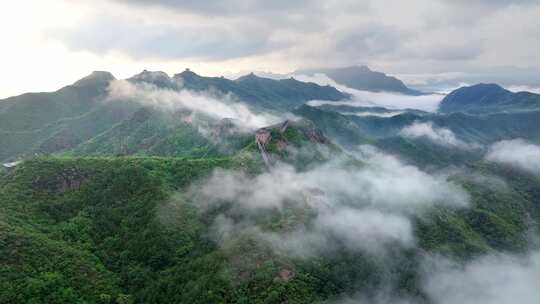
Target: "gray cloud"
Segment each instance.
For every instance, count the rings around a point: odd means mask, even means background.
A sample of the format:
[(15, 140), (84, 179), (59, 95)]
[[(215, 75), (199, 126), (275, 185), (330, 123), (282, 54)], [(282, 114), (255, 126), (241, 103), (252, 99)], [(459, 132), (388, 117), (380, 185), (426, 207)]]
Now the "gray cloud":
[[(156, 60), (165, 61), (184, 60), (197, 63), (201, 60), (216, 62), (220, 69), (263, 69), (284, 71), (313, 66), (340, 66), (358, 64), (367, 64), (392, 74), (422, 74), (415, 76), (436, 86), (438, 81), (421, 76), (461, 71), (461, 75), (474, 74), (473, 82), (504, 81), (506, 85), (540, 86), (539, 74), (531, 71), (519, 79), (502, 70), (493, 70), (487, 74), (480, 71), (486, 67), (506, 66), (515, 68), (539, 65), (540, 55), (535, 51), (540, 45), (538, 19), (540, 4), (536, 1), (477, 1), (421, 0), (398, 2), (389, 0), (375, 1), (239, 1), (146, 1), (102, 0), (109, 4), (105, 9), (86, 14), (79, 25), (55, 29), (50, 35), (74, 50), (88, 50), (99, 55), (117, 53), (139, 60)], [(452, 87), (461, 82), (473, 83), (467, 80), (459, 79), (446, 87)]]
[(70, 28), (58, 29), (52, 34), (57, 38), (63, 41), (71, 48), (77, 50), (89, 50), (99, 54), (103, 54), (113, 51), (119, 51), (138, 59), (145, 58), (165, 58), (169, 59), (188, 58), (196, 58), (208, 60), (216, 60), (242, 57), (256, 54), (260, 55), (270, 51), (284, 47), (287, 44), (283, 41), (272, 40), (271, 33), (266, 29), (256, 25), (244, 28), (232, 28), (227, 26), (183, 24), (146, 24), (142, 21), (135, 18), (129, 19), (104, 15), (98, 18), (88, 20), (83, 28)]
[(283, 0), (271, 1), (257, 0), (253, 1), (234, 0), (225, 2), (217, 0), (202, 1), (192, 0), (160, 0), (156, 1), (150, 0), (118, 0), (119, 2), (123, 2), (131, 4), (146, 6), (159, 6), (186, 11), (190, 11), (205, 14), (219, 14), (243, 14), (247, 12), (255, 12), (265, 10), (271, 11), (276, 10), (301, 10), (310, 7), (312, 2), (310, 1), (291, 1)]
[(355, 56), (369, 56), (390, 54), (398, 50), (402, 41), (407, 38), (407, 33), (396, 28), (395, 27), (372, 23), (353, 27), (354, 28), (340, 29), (333, 33), (335, 37), (334, 48), (337, 52)]

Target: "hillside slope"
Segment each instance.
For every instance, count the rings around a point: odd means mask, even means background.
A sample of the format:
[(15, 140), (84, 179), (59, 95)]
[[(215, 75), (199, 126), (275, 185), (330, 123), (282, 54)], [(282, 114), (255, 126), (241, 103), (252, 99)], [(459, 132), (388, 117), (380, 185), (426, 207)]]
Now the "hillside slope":
[(460, 112), (464, 112), (474, 114), (479, 114), (501, 112), (510, 112), (530, 110), (540, 110), (540, 95), (528, 92), (522, 92), (514, 93), (503, 88), (495, 84), (478, 84), (473, 86), (460, 88), (447, 95), (442, 101), (439, 107), (439, 112), (443, 113)]
[[(414, 220), (414, 229), (419, 248), (393, 247), (390, 259), (355, 250), (347, 245), (332, 242), (332, 249), (313, 257), (298, 258), (273, 250), (269, 244), (249, 231), (221, 239), (212, 236), (225, 215), (240, 222), (248, 220), (266, 233), (286, 233), (298, 227), (309, 227), (316, 215), (309, 205), (326, 194), (315, 188), (309, 188), (301, 196), (306, 203), (285, 205), (278, 209), (250, 213), (233, 207), (234, 203), (225, 201), (212, 208), (205, 207), (204, 197), (192, 194), (208, 176), (220, 177), (223, 172), (242, 172), (252, 179), (267, 179), (254, 133), (249, 144), (234, 157), (198, 159), (147, 157), (40, 158), (27, 161), (0, 177), (0, 241), (8, 246), (0, 247), (0, 299), (6, 302), (162, 303), (166, 302), (185, 303), (319, 303), (337, 296), (383, 288), (385, 284), (380, 275), (393, 280), (401, 296), (414, 299), (416, 303), (429, 303), (419, 282), (420, 270), (417, 265), (425, 252), (444, 254), (464, 259), (493, 250), (520, 250), (524, 247), (530, 218), (536, 219), (540, 213), (534, 201), (540, 193), (536, 177), (479, 162), (468, 167), (476, 173), (512, 177), (507, 188), (499, 189), (472, 180), (466, 175), (455, 174), (454, 179), (468, 189), (471, 196), (471, 207), (463, 210), (440, 207)], [(304, 172), (325, 158), (306, 158), (301, 162), (286, 151), (316, 150), (318, 145), (332, 144), (309, 123), (293, 123), (284, 129), (282, 124), (261, 129), (270, 135), (265, 149), (276, 160), (286, 161)], [(360, 170), (364, 164), (347, 162), (346, 168)]]
[[(135, 113), (143, 107), (141, 100), (108, 99), (110, 81), (116, 80), (109, 72), (95, 72), (73, 84), (51, 93), (31, 93), (0, 100), (0, 161), (9, 161), (34, 155), (69, 151), (73, 149), (78, 153), (86, 154), (145, 153), (152, 155), (183, 155), (199, 156), (215, 148), (206, 149), (201, 152), (189, 151), (187, 146), (182, 148), (185, 152), (173, 152), (192, 139), (191, 147), (200, 146), (206, 147), (210, 144), (199, 131), (198, 127), (181, 122), (182, 118), (177, 115), (178, 121), (154, 109), (150, 120), (144, 119), (145, 115)], [(219, 77), (202, 77), (188, 70), (171, 77), (162, 72), (152, 72), (146, 70), (126, 80), (134, 84), (146, 84), (145, 90), (163, 90), (175, 92), (187, 89), (193, 92), (207, 94), (218, 99), (223, 98), (231, 102), (241, 102), (254, 112), (285, 112), (311, 99), (340, 100), (345, 99), (349, 97), (332, 87), (301, 82), (293, 79), (281, 80), (271, 80), (250, 75), (234, 81)], [(218, 125), (218, 121), (209, 124)]]

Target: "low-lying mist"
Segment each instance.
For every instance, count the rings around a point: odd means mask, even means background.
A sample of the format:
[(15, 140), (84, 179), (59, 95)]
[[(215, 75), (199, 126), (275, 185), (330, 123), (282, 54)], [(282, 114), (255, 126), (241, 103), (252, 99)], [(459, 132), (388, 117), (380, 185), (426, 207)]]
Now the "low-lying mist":
[(372, 92), (353, 89), (337, 83), (323, 74), (315, 74), (314, 76), (300, 75), (294, 75), (298, 80), (316, 83), (320, 85), (330, 85), (341, 91), (349, 94), (352, 96), (351, 100), (335, 102), (316, 100), (308, 102), (309, 105), (318, 106), (325, 104), (354, 106), (358, 107), (375, 106), (379, 106), (391, 109), (415, 109), (430, 112), (435, 112), (444, 97), (442, 94), (432, 94), (416, 96), (385, 92)]
[(500, 141), (491, 145), (485, 157), (486, 160), (511, 166), (535, 174), (540, 175), (540, 146), (528, 142), (522, 139), (515, 139), (511, 140), (506, 140)]
[(436, 144), (452, 148), (465, 149), (470, 149), (479, 148), (480, 145), (471, 143), (467, 143), (457, 138), (455, 134), (450, 129), (436, 126), (431, 122), (421, 122), (417, 121), (405, 127), (398, 133), (402, 136), (410, 138), (426, 138), (432, 142)]
[[(226, 205), (231, 211), (221, 214), (214, 224), (217, 238), (224, 243), (228, 238), (251, 232), (260, 239), (272, 244), (272, 248), (290, 255), (302, 257), (311, 257), (329, 248), (329, 244), (337, 240), (351, 250), (358, 250), (375, 254), (384, 254), (385, 245), (392, 244), (411, 248), (415, 243), (410, 216), (420, 216), (436, 206), (444, 206), (448, 208), (466, 208), (469, 202), (468, 194), (459, 186), (450, 181), (446, 174), (430, 174), (369, 146), (362, 146), (350, 154), (339, 156), (306, 171), (300, 171), (285, 163), (278, 164), (269, 171), (253, 176), (240, 171), (218, 169), (207, 179), (192, 186), (191, 196), (203, 210), (215, 209)], [(285, 231), (265, 229), (256, 219), (264, 212), (288, 213), (290, 209), (308, 210), (311, 215), (307, 221), (298, 221)]]
[(222, 95), (213, 94), (212, 92), (196, 92), (186, 89), (176, 90), (164, 88), (159, 88), (152, 84), (144, 82), (135, 83), (125, 80), (115, 80), (110, 83), (107, 100), (127, 100), (135, 102), (145, 106), (152, 107), (164, 111), (171, 112), (181, 110), (188, 110), (195, 113), (199, 113), (218, 120), (228, 118), (239, 127), (244, 129), (251, 130), (269, 125), (277, 122), (281, 119), (269, 113), (255, 113), (246, 105), (230, 94)]
[(537, 303), (540, 296), (540, 252), (534, 251), (526, 255), (492, 254), (480, 257), (466, 264), (454, 262), (443, 257), (427, 257), (424, 263), (425, 272), (423, 285), (427, 295), (437, 304), (452, 304), (456, 303), (471, 304), (506, 304), (511, 303), (530, 304)]

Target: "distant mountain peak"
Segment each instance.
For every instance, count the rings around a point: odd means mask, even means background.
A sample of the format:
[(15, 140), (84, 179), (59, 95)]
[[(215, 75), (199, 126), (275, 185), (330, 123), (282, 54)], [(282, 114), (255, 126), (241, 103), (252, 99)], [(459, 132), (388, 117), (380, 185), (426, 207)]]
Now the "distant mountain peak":
[(479, 83), (477, 84), (460, 88), (457, 90), (461, 89), (468, 90), (474, 89), (475, 90), (483, 89), (481, 90), (503, 91), (508, 91), (501, 86), (495, 83)]
[(86, 86), (99, 84), (108, 83), (108, 82), (116, 79), (112, 73), (105, 71), (94, 71), (89, 75), (84, 77), (73, 84), (75, 86)]
[(169, 80), (170, 78), (168, 74), (162, 71), (149, 71), (145, 69), (142, 72), (131, 77), (130, 80), (134, 80), (151, 82), (158, 81)]
[(491, 83), (480, 83), (475, 85), (458, 88), (446, 96), (439, 105), (439, 111), (443, 113), (458, 112), (480, 113), (521, 110), (525, 109), (536, 108), (540, 106), (540, 95), (531, 93), (514, 93), (504, 88), (497, 84)]
[(240, 81), (253, 80), (264, 79), (261, 77), (257, 76), (254, 72), (250, 72), (250, 73), (240, 77), (235, 80), (242, 82)]
[(185, 80), (189, 80), (203, 77), (199, 75), (188, 68), (187, 68), (182, 72), (174, 75), (174, 78), (181, 78)]
[(162, 71), (149, 71), (145, 69), (140, 73), (135, 75), (128, 79), (128, 81), (139, 83), (140, 82), (156, 85), (158, 87), (169, 88), (171, 89), (178, 88), (177, 82), (166, 73)]
[(359, 69), (367, 71), (373, 71), (366, 65), (362, 65), (358, 66)]
[(394, 77), (389, 76), (384, 73), (371, 70), (368, 66), (364, 65), (354, 66), (332, 68), (321, 68), (301, 70), (295, 72), (295, 74), (306, 74), (311, 75), (319, 73), (324, 74), (336, 82), (354, 89), (376, 92), (386, 91), (410, 95), (422, 95), (423, 93), (409, 88), (400, 80)]

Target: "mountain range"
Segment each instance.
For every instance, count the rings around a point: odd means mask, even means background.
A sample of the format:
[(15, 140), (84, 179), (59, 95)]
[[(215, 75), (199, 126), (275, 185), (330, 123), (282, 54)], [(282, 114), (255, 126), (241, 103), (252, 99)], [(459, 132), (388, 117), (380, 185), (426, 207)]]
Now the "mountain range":
[(537, 110), (540, 106), (540, 95), (528, 92), (521, 92), (515, 93), (505, 89), (496, 84), (478, 84), (473, 86), (459, 88), (446, 96), (442, 101), (439, 107), (439, 112), (443, 113), (460, 112), (464, 112), (476, 114), (500, 112), (507, 112), (529, 110)]
[(298, 70), (293, 74), (308, 74), (306, 75), (322, 74), (326, 75), (337, 83), (341, 84), (354, 89), (366, 91), (379, 92), (391, 92), (409, 95), (422, 95), (422, 92), (409, 88), (400, 80), (394, 77), (385, 74), (381, 72), (373, 71), (368, 66), (349, 66), (351, 67), (333, 68), (307, 69)]
[[(0, 148), (0, 160), (13, 158), (19, 155), (29, 155), (55, 152), (72, 148), (112, 128), (117, 124), (130, 119), (143, 105), (133, 102), (118, 100), (114, 102), (106, 102), (110, 81), (116, 80), (112, 74), (105, 72), (93, 72), (92, 74), (55, 92), (47, 93), (31, 93), (0, 100), (0, 132), (2, 136), (2, 144)], [(172, 77), (162, 72), (153, 72), (145, 71), (128, 79), (132, 83), (146, 83), (162, 89), (175, 90), (187, 89), (197, 92), (209, 92), (214, 95), (224, 96), (231, 93), (238, 100), (246, 102), (254, 111), (265, 110), (269, 111), (284, 112), (312, 99), (343, 100), (349, 96), (329, 86), (324, 87), (311, 83), (305, 83), (293, 79), (273, 80), (258, 77), (252, 74), (234, 81), (219, 77), (204, 77), (187, 70)]]
[[(7, 163), (0, 171), (0, 303), (334, 303), (343, 299), (372, 299), (396, 298), (412, 303), (436, 303), (425, 283), (431, 276), (429, 263), (443, 258), (442, 264), (468, 265), (484, 255), (522, 254), (534, 246), (529, 240), (540, 220), (540, 173), (489, 156), (502, 144), (526, 145), (526, 149), (540, 145), (540, 107), (537, 94), (512, 93), (496, 85), (479, 85), (457, 89), (445, 97), (436, 112), (355, 105), (354, 97), (337, 89), (292, 79), (270, 79), (249, 74), (234, 80), (218, 77), (205, 77), (188, 70), (175, 75), (146, 71), (121, 81), (108, 72), (95, 72), (71, 85), (50, 93), (31, 93), (0, 100), (0, 160)], [(396, 79), (361, 68), (326, 70), (344, 84), (359, 89), (418, 95)], [(324, 100), (320, 106), (307, 105), (309, 100)]]

